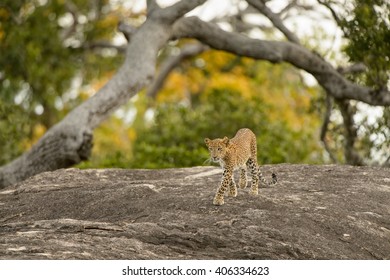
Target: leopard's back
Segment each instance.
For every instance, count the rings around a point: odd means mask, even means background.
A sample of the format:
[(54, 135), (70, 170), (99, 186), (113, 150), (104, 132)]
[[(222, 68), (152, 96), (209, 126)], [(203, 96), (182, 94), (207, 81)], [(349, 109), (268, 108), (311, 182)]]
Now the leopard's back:
[(230, 141), (228, 149), (228, 153), (229, 158), (232, 162), (235, 168), (245, 165), (248, 159), (252, 159), (257, 162), (257, 153), (256, 136), (251, 130), (247, 128), (239, 129), (236, 134)]

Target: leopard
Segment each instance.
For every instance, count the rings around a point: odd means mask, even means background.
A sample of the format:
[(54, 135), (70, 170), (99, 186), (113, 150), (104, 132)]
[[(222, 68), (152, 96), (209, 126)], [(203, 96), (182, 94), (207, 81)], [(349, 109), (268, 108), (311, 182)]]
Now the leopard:
[(217, 163), (219, 163), (223, 170), (222, 180), (213, 200), (213, 204), (219, 206), (224, 205), (224, 196), (228, 188), (228, 196), (233, 197), (237, 197), (237, 187), (234, 178), (234, 171), (238, 169), (240, 170), (239, 182), (238, 183), (240, 188), (243, 189), (247, 187), (247, 167), (250, 171), (251, 175), (251, 183), (250, 194), (255, 196), (258, 195), (259, 179), (265, 185), (270, 186), (277, 183), (277, 176), (273, 172), (271, 181), (267, 181), (263, 176), (257, 161), (257, 146), (256, 135), (248, 128), (243, 128), (238, 130), (235, 136), (230, 139), (228, 137), (212, 139), (205, 138), (204, 141), (210, 153), (210, 161)]

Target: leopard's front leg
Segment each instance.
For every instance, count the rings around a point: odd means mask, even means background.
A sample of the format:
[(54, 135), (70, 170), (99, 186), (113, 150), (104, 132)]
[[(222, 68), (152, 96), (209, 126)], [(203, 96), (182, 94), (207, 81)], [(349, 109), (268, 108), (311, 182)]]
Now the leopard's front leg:
[(245, 189), (247, 185), (247, 181), (246, 168), (245, 167), (241, 167), (240, 170), (240, 175), (239, 184), (240, 188), (244, 189), (244, 187)]
[(258, 184), (259, 180), (258, 175), (258, 165), (256, 160), (254, 159), (249, 159), (246, 164), (249, 168), (251, 172), (252, 178), (251, 189), (250, 194), (254, 195), (258, 195)]
[(234, 176), (232, 173), (231, 180), (229, 186), (228, 196), (235, 197), (237, 196), (237, 189), (236, 184), (234, 180)]
[(227, 189), (230, 184), (232, 179), (233, 171), (231, 168), (225, 168), (223, 172), (223, 176), (222, 179), (221, 184), (214, 198), (213, 203), (215, 205), (223, 205), (224, 203), (224, 195)]

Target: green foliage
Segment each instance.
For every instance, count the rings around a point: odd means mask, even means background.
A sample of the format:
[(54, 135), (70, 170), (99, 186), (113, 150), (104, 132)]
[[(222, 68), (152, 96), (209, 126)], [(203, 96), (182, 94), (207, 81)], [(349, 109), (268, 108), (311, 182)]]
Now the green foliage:
[[(69, 88), (70, 79), (74, 76), (74, 68), (72, 50), (64, 47), (60, 34), (61, 28), (58, 23), (57, 18), (64, 13), (64, 5), (59, 5), (57, 1), (52, 1), (53, 5), (40, 5), (34, 1), (13, 1), (9, 0), (2, 3), (1, 7), (3, 16), (1, 26), (4, 36), (0, 42), (0, 69), (2, 69), (3, 74), (12, 87), (12, 96), (25, 87), (25, 94), (22, 100), (28, 114), (36, 120), (37, 116), (33, 114), (35, 106), (42, 105), (48, 112), (54, 110), (54, 103), (56, 96), (60, 94)], [(57, 118), (51, 115), (51, 123), (57, 122)]]
[[(1, 146), (0, 155), (0, 165), (4, 164), (12, 160), (16, 156), (21, 153), (22, 149), (20, 142), (26, 137), (27, 129), (27, 121), (26, 117), (21, 112), (20, 108), (17, 106), (12, 106), (8, 104), (1, 101), (0, 99), (0, 148)], [(9, 125), (10, 122), (14, 125)]]
[(383, 116), (377, 118), (374, 122), (372, 116), (366, 115), (357, 123), (358, 127), (359, 142), (356, 148), (363, 156), (369, 164), (379, 164), (387, 166), (390, 166), (390, 108), (386, 107), (381, 110), (377, 108), (376, 110), (378, 115), (380, 111)]
[[(78, 93), (84, 84), (95, 90), (100, 84), (95, 81), (106, 77), (110, 71), (116, 69), (123, 58), (114, 51), (103, 51), (90, 47), (94, 43), (103, 40), (108, 43), (114, 36), (120, 13), (116, 11), (117, 8), (106, 1), (75, 0), (71, 1), (55, 0), (43, 1), (35, 0), (31, 1), (21, 0), (1, 0), (0, 7), (0, 102), (2, 107), (1, 124), (2, 141), (6, 138), (13, 143), (1, 145), (1, 156), (2, 162), (9, 160), (22, 152), (32, 144), (41, 135), (35, 135), (34, 129), (39, 127), (45, 130), (54, 125), (86, 97)], [(81, 81), (76, 86), (74, 80)]]
[(344, 31), (345, 37), (349, 40), (345, 50), (346, 54), (348, 55), (352, 62), (363, 62), (370, 70), (363, 75), (363, 82), (375, 88), (381, 88), (386, 86), (390, 76), (390, 2), (387, 0), (355, 0), (352, 10), (347, 11), (349, 15), (339, 22)]
[[(163, 104), (156, 109), (154, 120), (152, 125), (139, 132), (134, 148), (134, 157), (129, 166), (136, 168), (164, 168), (203, 165), (209, 156), (204, 143), (204, 137), (215, 138), (226, 136), (233, 137), (238, 129), (245, 127), (252, 129), (258, 137), (259, 159), (261, 163), (272, 163), (309, 161), (309, 157), (313, 150), (313, 141), (305, 131), (294, 132), (283, 123), (270, 121), (267, 115), (269, 109), (259, 97), (244, 98), (240, 93), (226, 89), (227, 90), (216, 90), (201, 96), (190, 106), (174, 103)], [(307, 142), (303, 146), (301, 142)]]

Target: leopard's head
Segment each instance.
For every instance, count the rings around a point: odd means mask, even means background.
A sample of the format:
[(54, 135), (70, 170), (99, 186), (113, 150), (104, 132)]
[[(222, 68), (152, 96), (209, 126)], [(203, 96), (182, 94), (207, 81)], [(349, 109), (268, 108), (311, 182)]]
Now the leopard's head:
[(212, 140), (208, 138), (205, 138), (204, 140), (209, 150), (210, 154), (210, 159), (215, 162), (218, 162), (225, 157), (226, 154), (229, 141), (228, 137), (224, 137), (223, 139), (218, 138)]

